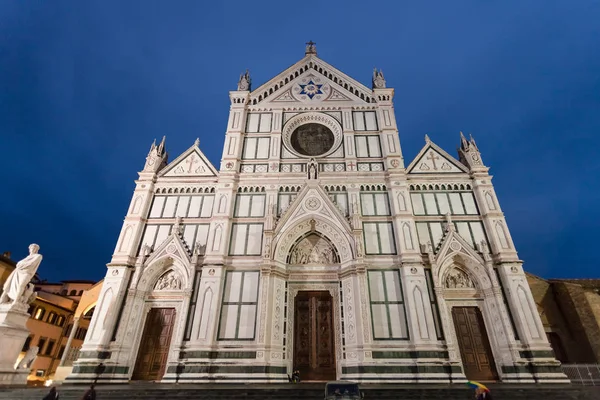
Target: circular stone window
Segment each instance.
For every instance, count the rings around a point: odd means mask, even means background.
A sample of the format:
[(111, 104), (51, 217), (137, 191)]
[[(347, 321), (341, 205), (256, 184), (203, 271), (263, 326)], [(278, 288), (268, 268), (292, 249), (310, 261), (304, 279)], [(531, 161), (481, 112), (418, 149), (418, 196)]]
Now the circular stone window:
[(334, 136), (331, 130), (324, 125), (316, 123), (309, 123), (300, 126), (293, 131), (290, 138), (291, 145), (296, 152), (302, 155), (311, 157), (323, 155), (333, 148), (334, 140)]
[(305, 158), (319, 157), (323, 157), (333, 153), (341, 144), (342, 140), (342, 131), (341, 126), (337, 120), (331, 116), (326, 114), (315, 112), (308, 112), (296, 115), (288, 120), (282, 130), (282, 137), (284, 145), (289, 151), (297, 156)]

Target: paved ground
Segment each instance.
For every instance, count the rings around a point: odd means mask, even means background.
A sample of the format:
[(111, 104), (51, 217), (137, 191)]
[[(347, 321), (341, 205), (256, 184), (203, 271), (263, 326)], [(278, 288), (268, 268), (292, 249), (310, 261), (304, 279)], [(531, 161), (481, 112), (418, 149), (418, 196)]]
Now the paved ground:
[[(136, 400), (199, 399), (206, 400), (271, 399), (282, 400), (286, 399), (297, 400), (322, 399), (324, 383), (303, 383), (298, 385), (282, 384), (170, 384), (133, 383), (126, 385), (101, 385), (97, 387), (97, 400)], [(391, 385), (366, 384), (361, 386), (365, 394), (365, 400), (375, 399), (382, 400), (460, 400), (473, 399), (473, 391), (463, 385), (402, 384)], [(558, 400), (600, 400), (600, 387), (589, 387), (573, 385), (535, 385), (495, 384), (490, 386), (495, 400), (523, 400), (527, 399)], [(0, 389), (0, 400), (29, 400), (42, 399), (47, 392), (47, 388), (18, 388), (13, 389)], [(59, 386), (60, 400), (79, 400), (85, 391), (87, 386), (77, 385)]]

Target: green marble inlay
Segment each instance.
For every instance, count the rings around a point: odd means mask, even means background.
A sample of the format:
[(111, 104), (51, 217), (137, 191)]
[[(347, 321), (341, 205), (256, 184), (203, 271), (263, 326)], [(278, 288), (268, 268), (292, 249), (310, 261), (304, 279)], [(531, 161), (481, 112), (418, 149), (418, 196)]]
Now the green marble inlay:
[(79, 358), (80, 359), (109, 359), (111, 355), (111, 352), (105, 351), (85, 351), (80, 353)]
[(234, 352), (230, 351), (225, 352), (211, 351), (192, 351), (188, 352), (180, 352), (180, 359), (189, 358), (195, 358), (218, 359), (256, 359), (256, 352), (250, 351), (238, 351)]
[(177, 366), (169, 366), (166, 373), (179, 374), (187, 374), (191, 373), (196, 374), (216, 374), (220, 373), (239, 374), (248, 373), (255, 374), (259, 373), (274, 374), (286, 374), (287, 370), (286, 367), (276, 366), (252, 365), (213, 365), (202, 364), (198, 365), (184, 365), (182, 369)]
[(563, 373), (559, 365), (536, 365), (531, 363), (526, 365), (506, 365), (502, 366), (502, 372), (506, 374), (527, 373)]
[(536, 358), (554, 358), (555, 356), (553, 351), (543, 351), (537, 350), (539, 351), (520, 351), (519, 354), (521, 358), (525, 358), (529, 359)]
[(390, 374), (394, 373), (401, 374), (416, 374), (420, 373), (425, 374), (437, 373), (442, 374), (459, 373), (463, 372), (460, 366), (450, 366), (428, 365), (365, 365), (363, 366), (358, 366), (342, 367), (342, 374)]
[[(89, 374), (96, 374), (97, 365), (74, 365), (72, 373)], [(113, 366), (109, 365), (105, 367), (103, 375), (110, 374), (127, 374), (129, 370), (129, 366)]]
[(373, 359), (413, 359), (424, 358), (447, 359), (449, 358), (448, 352), (444, 351), (373, 351), (372, 354)]

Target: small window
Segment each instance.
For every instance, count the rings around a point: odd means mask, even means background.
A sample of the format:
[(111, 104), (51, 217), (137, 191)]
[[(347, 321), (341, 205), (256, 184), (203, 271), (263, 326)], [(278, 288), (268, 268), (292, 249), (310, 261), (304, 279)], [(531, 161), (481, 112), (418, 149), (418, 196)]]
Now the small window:
[(237, 224), (232, 224), (232, 229), (229, 254), (232, 255), (260, 255), (262, 247), (263, 228), (263, 224)]
[(37, 369), (39, 370), (36, 370), (35, 376), (38, 377), (44, 377), (46, 372), (42, 369)]
[(44, 347), (46, 343), (47, 338), (40, 338), (38, 341), (38, 346), (39, 350), (38, 350), (40, 354), (43, 354)]
[(45, 314), (45, 309), (41, 307), (39, 308), (38, 308), (35, 314), (34, 318), (37, 320), (42, 320)]
[(265, 209), (265, 194), (238, 194), (236, 199), (236, 203), (234, 213), (234, 217), (263, 217)]
[(369, 136), (355, 136), (356, 155), (360, 158), (375, 158), (382, 157), (381, 151), (381, 147), (379, 137), (375, 135)]
[(77, 295), (77, 291), (75, 290), (71, 290), (69, 294), (69, 296), (75, 296)]
[(66, 289), (64, 289), (61, 291), (61, 295), (66, 296), (68, 292)]
[(242, 159), (269, 159), (270, 138), (266, 137), (267, 138), (244, 138), (244, 146), (243, 150)]
[(65, 317), (61, 315), (62, 316), (59, 316), (57, 320), (56, 325), (60, 327), (63, 327), (65, 322)]
[(373, 111), (361, 112), (363, 111), (357, 111), (353, 113), (354, 125), (354, 131), (377, 131), (377, 124), (376, 113)]
[(69, 324), (66, 330), (65, 335), (67, 337), (69, 337), (72, 329), (73, 324)]
[(54, 349), (55, 343), (55, 341), (53, 340), (49, 340), (45, 352), (42, 354), (46, 355), (51, 356)]
[(83, 290), (81, 290), (78, 292), (78, 296), (82, 296), (83, 292)]
[(263, 133), (267, 133), (271, 131), (271, 127), (272, 113), (250, 113), (247, 118), (246, 133), (256, 133), (260, 132)]
[(57, 318), (57, 314), (53, 312), (50, 312), (48, 316), (47, 321), (48, 323), (53, 324), (55, 323)]

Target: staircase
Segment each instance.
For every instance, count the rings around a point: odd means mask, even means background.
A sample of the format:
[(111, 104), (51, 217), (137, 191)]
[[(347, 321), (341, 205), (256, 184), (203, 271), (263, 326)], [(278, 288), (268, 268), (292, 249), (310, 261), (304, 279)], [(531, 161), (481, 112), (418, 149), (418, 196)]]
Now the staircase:
[[(149, 383), (139, 384), (126, 385), (101, 385), (97, 387), (97, 400), (117, 400), (121, 399), (136, 400), (200, 399), (205, 400), (258, 400), (269, 399), (286, 400), (323, 399), (324, 384), (302, 383), (297, 385), (285, 384), (257, 385), (221, 384), (153, 384)], [(372, 384), (360, 386), (365, 394), (365, 399), (392, 400), (474, 400), (474, 391), (461, 385), (378, 385)], [(495, 400), (529, 400), (533, 399), (554, 400), (600, 400), (600, 387), (572, 385), (519, 385), (497, 384), (489, 385)], [(49, 389), (45, 388), (15, 388), (13, 389), (0, 389), (0, 400), (31, 400), (42, 399)], [(68, 385), (58, 387), (61, 400), (80, 400), (88, 386)]]

